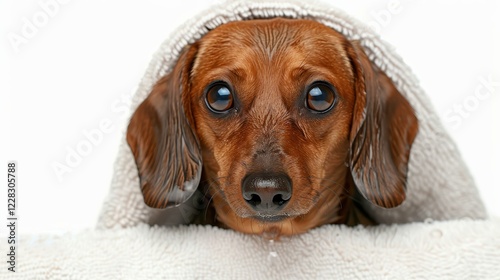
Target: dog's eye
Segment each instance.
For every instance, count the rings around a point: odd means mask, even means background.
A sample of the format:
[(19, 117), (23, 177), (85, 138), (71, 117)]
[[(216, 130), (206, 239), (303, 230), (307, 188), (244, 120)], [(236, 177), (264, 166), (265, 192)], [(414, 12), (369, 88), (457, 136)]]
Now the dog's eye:
[(228, 85), (224, 83), (217, 83), (210, 86), (206, 94), (206, 104), (213, 112), (220, 113), (227, 111), (233, 107), (233, 95)]
[(332, 108), (335, 102), (335, 92), (334, 88), (330, 85), (322, 82), (318, 82), (311, 85), (308, 89), (306, 100), (306, 106), (310, 109), (316, 112), (321, 113), (326, 112)]

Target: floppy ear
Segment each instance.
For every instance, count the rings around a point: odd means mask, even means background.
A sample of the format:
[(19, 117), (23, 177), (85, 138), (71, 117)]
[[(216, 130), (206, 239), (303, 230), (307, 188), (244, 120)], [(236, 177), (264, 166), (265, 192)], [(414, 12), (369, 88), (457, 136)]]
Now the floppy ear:
[(357, 189), (368, 201), (385, 208), (391, 208), (400, 205), (406, 198), (406, 185), (409, 157), (411, 147), (418, 130), (418, 122), (413, 109), (406, 99), (401, 95), (392, 82), (384, 73), (371, 63), (358, 42), (354, 42), (352, 51), (350, 55), (355, 77), (356, 96), (351, 133), (350, 167), (352, 176)]
[(165, 208), (178, 205), (186, 201), (196, 190), (200, 180), (202, 165), (201, 153), (198, 141), (186, 117), (183, 106), (182, 98), (190, 89), (190, 72), (197, 50), (194, 45), (189, 48), (183, 51), (176, 65), (171, 73), (159, 80), (146, 100), (142, 102), (133, 115), (129, 124), (127, 132), (127, 141), (135, 158), (140, 180), (140, 185), (145, 203), (149, 206), (155, 208)]

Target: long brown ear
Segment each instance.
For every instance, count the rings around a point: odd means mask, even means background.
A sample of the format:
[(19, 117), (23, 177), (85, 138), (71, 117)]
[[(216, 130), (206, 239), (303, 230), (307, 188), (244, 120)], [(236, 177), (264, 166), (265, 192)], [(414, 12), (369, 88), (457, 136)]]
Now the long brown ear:
[(201, 153), (198, 141), (186, 117), (181, 96), (186, 95), (190, 88), (189, 75), (196, 53), (196, 47), (192, 46), (188, 49), (184, 50), (171, 73), (159, 80), (146, 100), (137, 108), (130, 121), (127, 132), (127, 141), (133, 153), (138, 170), (141, 188), (145, 203), (149, 206), (155, 208), (164, 208), (178, 205), (186, 201), (196, 191), (200, 179), (202, 166)]
[(401, 95), (392, 82), (384, 73), (371, 63), (358, 42), (353, 42), (354, 52), (350, 54), (356, 80), (356, 97), (351, 134), (350, 169), (355, 184), (360, 193), (369, 201), (384, 208), (391, 208), (399, 205), (406, 199), (406, 184), (410, 149), (418, 131), (418, 121), (411, 106), (405, 98)]

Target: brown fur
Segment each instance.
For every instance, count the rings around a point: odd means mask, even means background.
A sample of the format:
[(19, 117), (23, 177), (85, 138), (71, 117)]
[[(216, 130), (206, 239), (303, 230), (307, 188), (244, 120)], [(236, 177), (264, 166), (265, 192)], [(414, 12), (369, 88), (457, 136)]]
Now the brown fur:
[[(183, 202), (192, 190), (184, 190), (183, 183), (194, 179), (201, 168), (212, 205), (215, 209), (218, 223), (241, 232), (258, 234), (269, 231), (282, 235), (301, 233), (323, 224), (336, 223), (356, 223), (366, 219), (352, 213), (359, 213), (352, 200), (357, 192), (376, 205), (388, 208), (397, 206), (405, 200), (406, 177), (410, 148), (418, 130), (418, 123), (411, 107), (385, 74), (372, 65), (358, 44), (350, 41), (336, 31), (314, 21), (302, 20), (273, 19), (228, 23), (211, 31), (198, 41), (185, 49), (173, 71), (158, 82), (150, 95), (136, 111), (129, 126), (127, 137), (137, 163), (145, 202), (151, 207), (162, 208)], [(242, 194), (242, 179), (251, 172), (278, 172), (286, 174), (291, 178), (293, 187), (292, 197), (281, 213), (289, 218), (278, 222), (263, 222), (253, 218), (256, 212), (245, 203)], [(326, 81), (335, 87), (337, 94), (335, 107), (325, 114), (313, 114), (304, 104), (304, 92), (307, 86), (316, 81)], [(208, 85), (219, 80), (227, 82), (234, 91), (234, 108), (225, 114), (217, 116), (207, 108), (204, 94)], [(184, 194), (171, 200), (168, 195), (175, 190)]]

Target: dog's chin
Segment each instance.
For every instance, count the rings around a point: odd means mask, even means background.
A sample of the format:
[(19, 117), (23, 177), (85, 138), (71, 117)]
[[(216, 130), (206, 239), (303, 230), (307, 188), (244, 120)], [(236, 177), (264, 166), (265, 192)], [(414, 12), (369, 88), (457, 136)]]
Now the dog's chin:
[(282, 236), (287, 236), (292, 235), (296, 233), (293, 225), (294, 223), (293, 221), (296, 216), (282, 215), (254, 215), (242, 219), (250, 223), (250, 228), (235, 228), (235, 230), (254, 234), (259, 235), (266, 239), (278, 239)]
[(307, 209), (297, 209), (293, 207), (289, 207), (280, 211), (259, 212), (239, 203), (233, 205), (229, 202), (237, 200), (226, 199), (220, 196), (213, 196), (216, 218), (222, 227), (230, 228), (236, 231), (244, 233), (260, 235), (267, 239), (278, 238), (281, 236), (288, 236), (303, 233), (310, 229), (313, 225), (308, 223), (304, 218), (308, 213)]
[(217, 214), (219, 220), (224, 226), (243, 233), (259, 235), (266, 239), (278, 239), (283, 236), (288, 236), (303, 233), (310, 229), (312, 225), (305, 225), (302, 215), (276, 214), (272, 215), (268, 214), (260, 214), (254, 213), (250, 215), (239, 215), (234, 212), (226, 212)]

